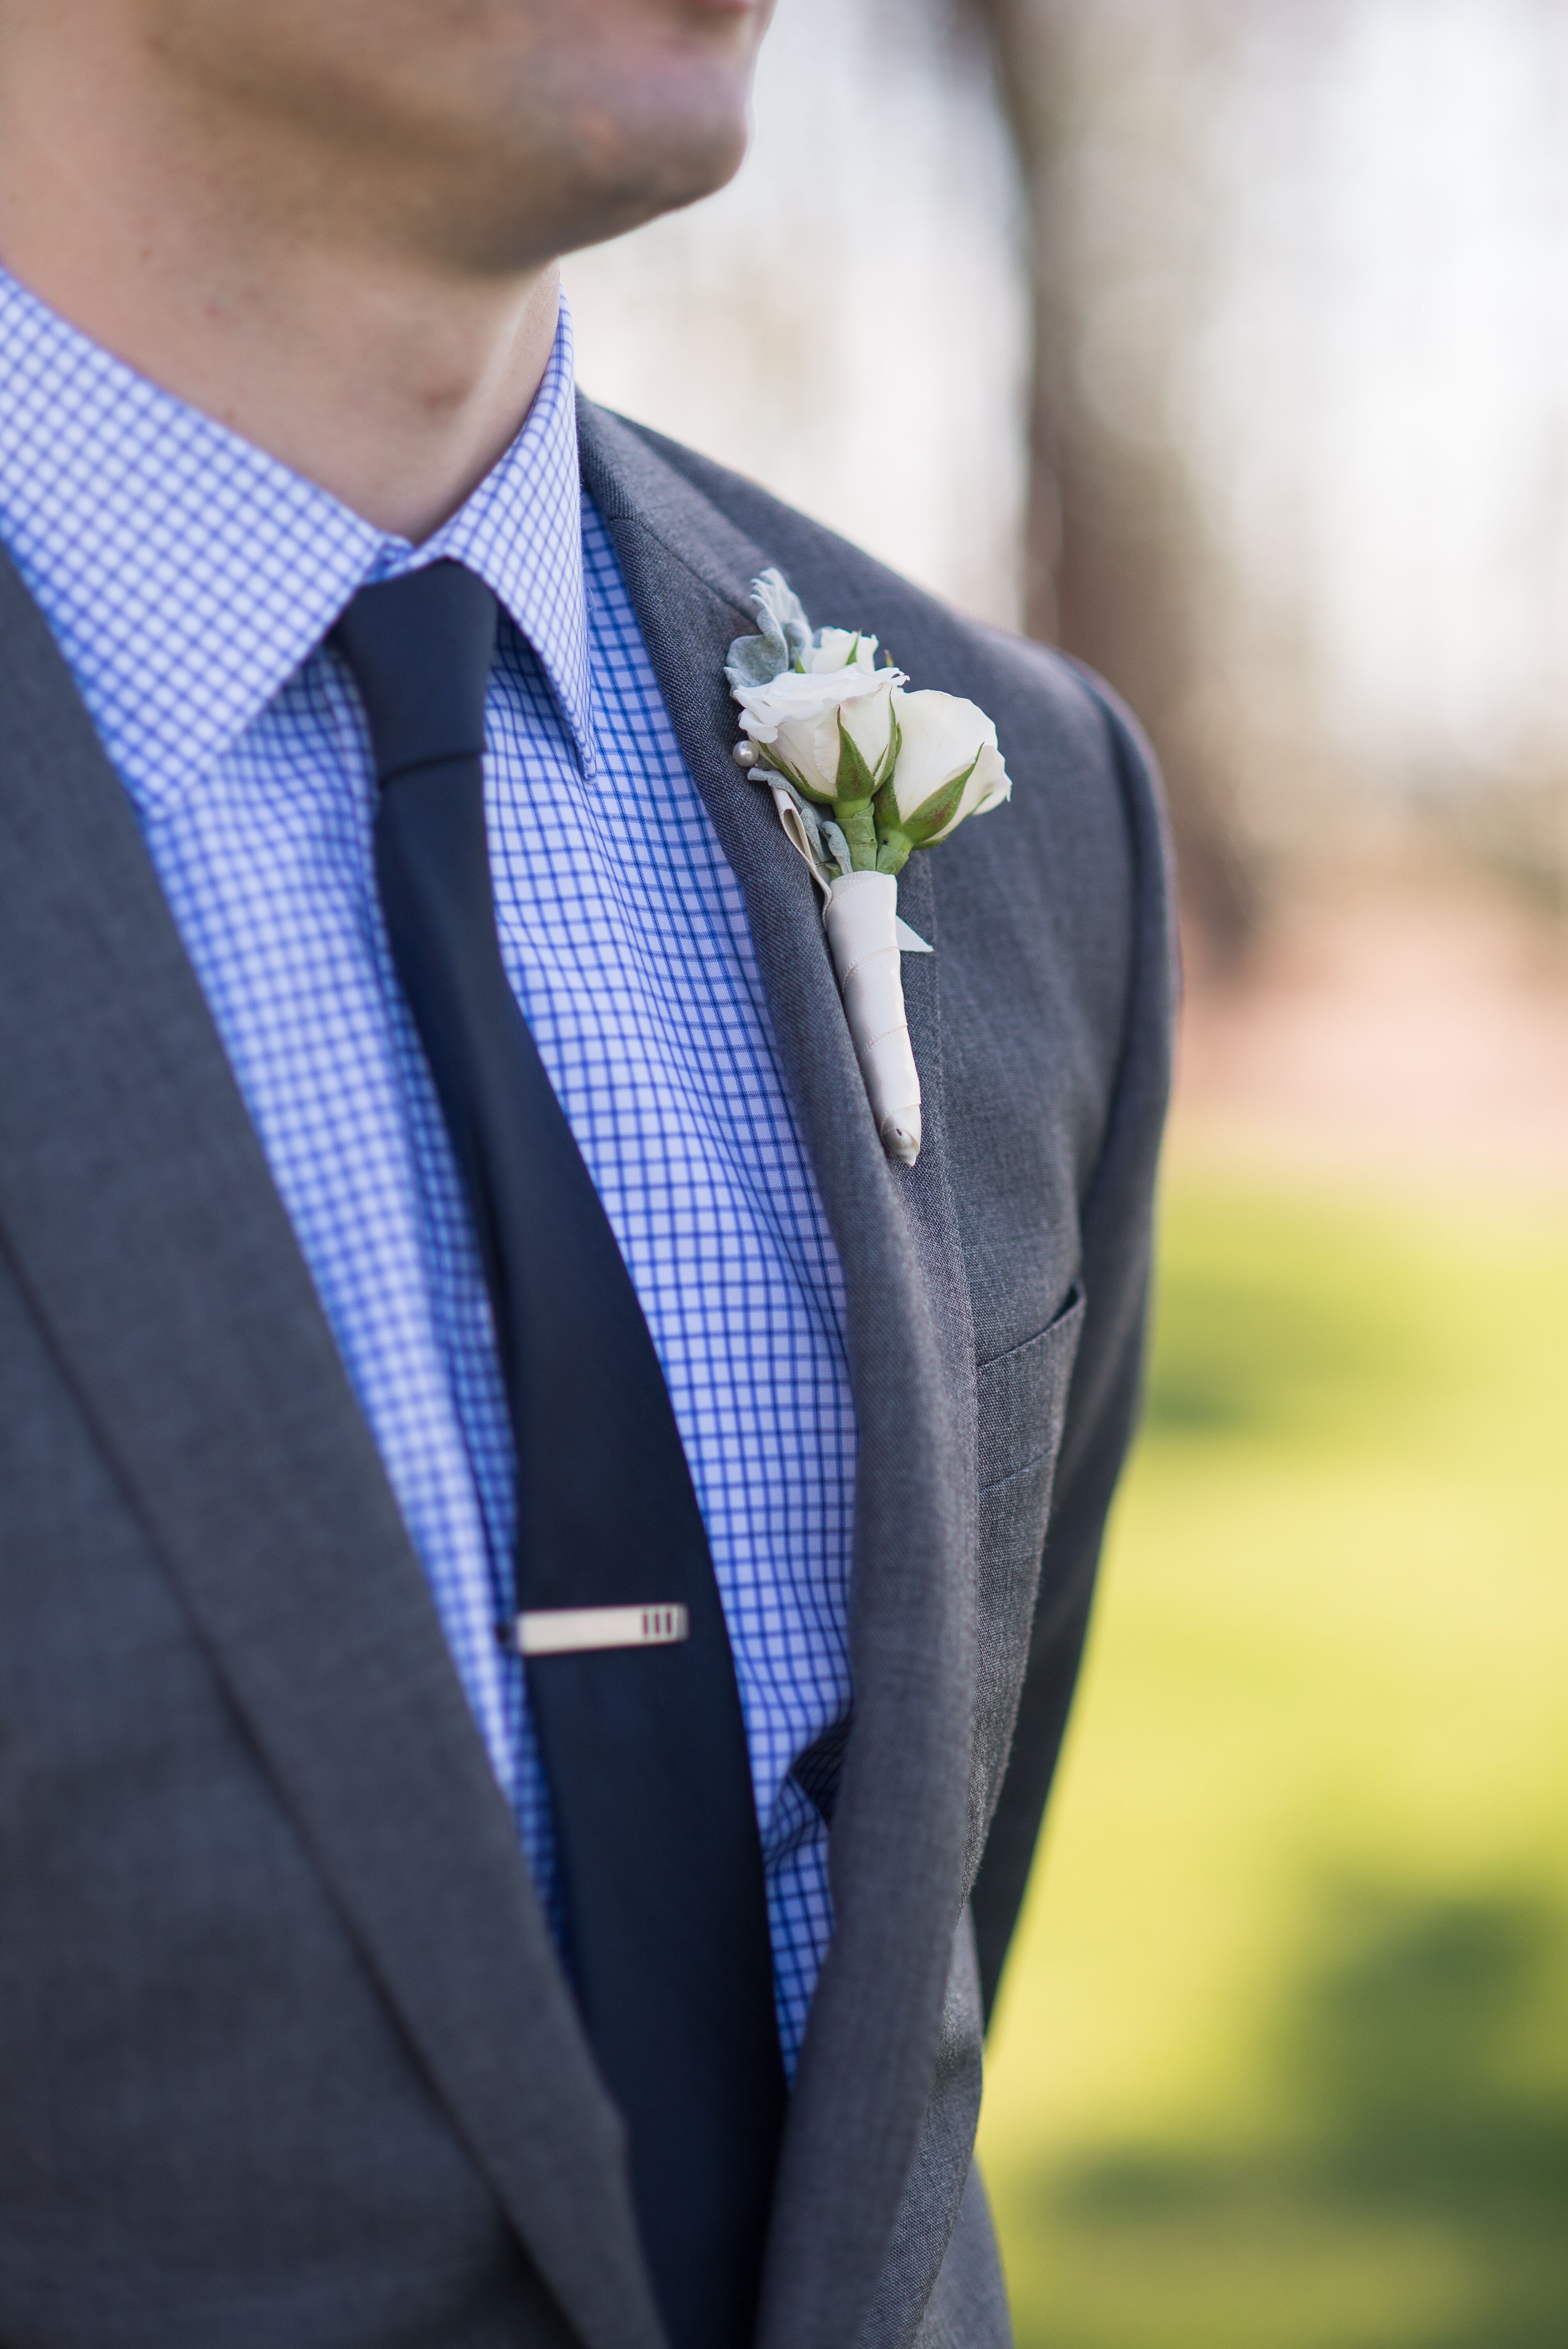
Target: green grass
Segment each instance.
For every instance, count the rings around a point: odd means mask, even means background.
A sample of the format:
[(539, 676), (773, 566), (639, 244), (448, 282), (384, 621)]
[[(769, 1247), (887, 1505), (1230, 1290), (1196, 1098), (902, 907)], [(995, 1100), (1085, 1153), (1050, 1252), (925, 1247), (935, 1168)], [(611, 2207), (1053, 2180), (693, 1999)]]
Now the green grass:
[(1119, 1506), (1084, 1690), (993, 2042), (981, 2145), (1006, 2256), (1021, 2349), (1565, 2349), (1568, 2333), (1568, 1217), (1506, 1202), (1450, 1209), (1274, 1185), (1191, 1164), (1168, 1185), (1159, 1331), (1148, 1427)]

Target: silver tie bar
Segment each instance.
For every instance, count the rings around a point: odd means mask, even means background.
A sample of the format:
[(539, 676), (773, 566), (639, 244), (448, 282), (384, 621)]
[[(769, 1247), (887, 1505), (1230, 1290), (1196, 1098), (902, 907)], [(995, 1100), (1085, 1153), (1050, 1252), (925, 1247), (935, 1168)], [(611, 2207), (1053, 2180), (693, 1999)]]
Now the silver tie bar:
[(515, 1641), (520, 1653), (529, 1656), (670, 1644), (686, 1640), (689, 1630), (688, 1609), (684, 1605), (657, 1605), (606, 1607), (527, 1611), (515, 1618)]

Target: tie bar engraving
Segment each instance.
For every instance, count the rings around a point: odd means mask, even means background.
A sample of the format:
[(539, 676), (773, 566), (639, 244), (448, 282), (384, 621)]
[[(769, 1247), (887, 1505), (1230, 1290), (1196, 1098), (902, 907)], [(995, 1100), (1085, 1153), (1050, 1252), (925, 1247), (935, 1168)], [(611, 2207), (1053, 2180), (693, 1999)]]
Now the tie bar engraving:
[(521, 1613), (515, 1620), (515, 1643), (521, 1655), (531, 1656), (671, 1644), (685, 1640), (689, 1635), (689, 1611), (685, 1605), (655, 1604), (651, 1605), (535, 1610)]

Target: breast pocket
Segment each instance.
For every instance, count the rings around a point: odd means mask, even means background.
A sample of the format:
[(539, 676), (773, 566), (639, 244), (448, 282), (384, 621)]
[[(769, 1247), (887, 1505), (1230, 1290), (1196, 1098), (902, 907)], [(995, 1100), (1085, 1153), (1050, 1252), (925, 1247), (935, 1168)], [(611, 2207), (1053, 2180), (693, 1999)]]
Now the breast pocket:
[(996, 1490), (1054, 1459), (1065, 1415), (1067, 1397), (1083, 1320), (1085, 1303), (1082, 1288), (1076, 1284), (1056, 1316), (1037, 1336), (980, 1365), (977, 1375), (980, 1477), (982, 1491)]
[(1076, 1284), (1053, 1320), (1032, 1339), (980, 1366), (977, 1376), (980, 1477), (979, 1622), (976, 1735), (978, 1826), (989, 1821), (1015, 1723), (1032, 1624), (1056, 1465), (1085, 1308), (1084, 1293)]

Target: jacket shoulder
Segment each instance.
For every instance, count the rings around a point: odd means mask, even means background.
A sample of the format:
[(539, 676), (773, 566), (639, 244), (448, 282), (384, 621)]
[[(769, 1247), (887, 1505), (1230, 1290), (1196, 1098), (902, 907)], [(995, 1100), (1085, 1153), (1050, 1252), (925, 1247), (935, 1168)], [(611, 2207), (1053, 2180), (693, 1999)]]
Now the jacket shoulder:
[[(1049, 807), (1051, 867), (1131, 896), (1145, 950), (1169, 960), (1172, 879), (1168, 828), (1157, 763), (1136, 719), (1106, 682), (1064, 654), (1005, 629), (969, 619), (833, 531), (741, 474), (641, 424), (583, 403), (594, 420), (634, 437), (642, 450), (712, 508), (715, 528), (758, 560), (783, 570), (816, 623), (873, 630), (916, 685), (965, 695), (995, 719), (1003, 752), (1026, 800), (1037, 782)], [(965, 827), (954, 843), (978, 851), (988, 827)]]
[(1107, 685), (1059, 652), (964, 616), (839, 534), (745, 477), (656, 432), (583, 402), (584, 471), (593, 493), (634, 498), (636, 520), (676, 559), (701, 570), (742, 616), (748, 580), (768, 565), (782, 570), (815, 622), (873, 632), (914, 684), (969, 698), (992, 718), (1015, 789), (1008, 811), (962, 826), (928, 868), (938, 897), (954, 1078), (966, 1043), (991, 1024), (986, 1006), (1011, 1001), (1018, 1019), (1072, 1065), (1018, 1078), (1026, 1098), (1047, 1083), (1080, 1106), (1073, 1152), (1081, 1185), (1089, 1182), (1115, 1094), (1133, 1067), (1166, 1065), (1173, 972), (1173, 890), (1158, 769), (1136, 722)]
[[(762, 558), (784, 571), (816, 624), (872, 626), (916, 684), (963, 692), (997, 716), (982, 686), (991, 679), (994, 698), (1025, 704), (1033, 722), (1107, 763), (1106, 712), (1114, 700), (1109, 689), (1066, 656), (1005, 629), (967, 618), (828, 526), (779, 498), (753, 480), (634, 420), (614, 415), (613, 424), (706, 500), (727, 530), (748, 541)], [(611, 421), (611, 414), (584, 400), (583, 407), (599, 420)], [(949, 681), (965, 674), (975, 680), (969, 685)]]

